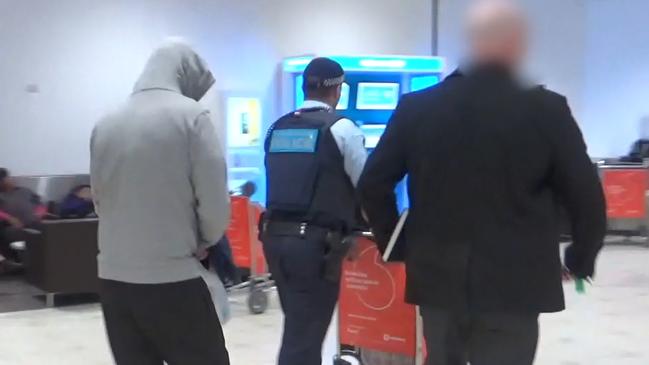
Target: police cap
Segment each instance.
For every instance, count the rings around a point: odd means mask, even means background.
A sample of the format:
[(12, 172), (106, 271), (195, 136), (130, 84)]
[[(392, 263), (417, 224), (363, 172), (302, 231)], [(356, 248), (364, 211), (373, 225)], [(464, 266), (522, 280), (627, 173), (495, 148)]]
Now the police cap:
[(327, 88), (341, 85), (344, 81), (344, 71), (339, 63), (331, 59), (322, 57), (313, 59), (307, 66), (304, 72), (304, 82), (303, 87), (306, 89), (323, 88)]

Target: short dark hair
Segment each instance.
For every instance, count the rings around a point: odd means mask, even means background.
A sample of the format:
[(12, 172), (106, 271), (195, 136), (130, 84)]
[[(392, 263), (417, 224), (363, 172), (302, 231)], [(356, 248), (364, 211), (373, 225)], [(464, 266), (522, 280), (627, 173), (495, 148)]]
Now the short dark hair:
[(321, 99), (326, 98), (332, 95), (337, 89), (339, 85), (328, 87), (312, 87), (304, 85), (303, 89), (306, 99)]
[(257, 187), (255, 183), (251, 181), (247, 181), (240, 187), (241, 195), (251, 198), (256, 192), (257, 190)]
[(10, 176), (9, 170), (5, 168), (0, 168), (0, 180), (4, 180), (6, 178)]

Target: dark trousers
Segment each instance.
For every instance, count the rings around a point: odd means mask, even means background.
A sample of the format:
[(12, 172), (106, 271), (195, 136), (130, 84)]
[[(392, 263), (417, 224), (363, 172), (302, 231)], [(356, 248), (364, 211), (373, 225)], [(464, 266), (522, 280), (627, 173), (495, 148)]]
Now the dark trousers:
[(101, 280), (101, 299), (108, 337), (117, 365), (163, 365), (163, 361), (169, 365), (230, 365), (221, 326), (207, 287), (202, 278), (187, 281), (165, 284), (132, 284), (106, 280)]
[(324, 276), (326, 245), (323, 237), (310, 237), (303, 238), (288, 236), (272, 236), (264, 238), (264, 249), (271, 273), (277, 286), (283, 311), (285, 316), (283, 338), (278, 363), (280, 365), (322, 365), (321, 357), (322, 345), (332, 318), (339, 292), (339, 283), (326, 280)]
[(538, 339), (539, 331), (537, 314), (455, 314), (445, 311), (423, 307), (421, 309), (428, 354), (426, 365), (494, 365), (532, 365), (534, 361)]
[(239, 274), (239, 270), (235, 264), (231, 247), (227, 236), (223, 236), (221, 240), (215, 245), (211, 247), (208, 252), (208, 256), (209, 266), (213, 268), (223, 283), (227, 285), (228, 284), (235, 285), (240, 283), (241, 279)]
[(7, 259), (14, 261), (20, 261), (20, 258), (17, 252), (10, 248), (11, 243), (19, 241), (26, 241), (29, 235), (22, 229), (14, 228), (5, 223), (0, 222), (0, 254)]

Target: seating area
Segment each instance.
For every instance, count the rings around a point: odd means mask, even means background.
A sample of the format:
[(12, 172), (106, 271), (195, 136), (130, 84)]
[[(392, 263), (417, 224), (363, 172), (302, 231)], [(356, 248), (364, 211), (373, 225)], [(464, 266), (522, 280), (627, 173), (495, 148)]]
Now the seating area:
[(0, 308), (0, 312), (17, 310), (30, 309), (37, 305), (35, 297), (49, 307), (56, 305), (56, 296), (71, 294), (92, 294), (98, 291), (97, 268), (97, 230), (98, 222), (97, 218), (81, 219), (61, 219), (59, 215), (59, 204), (74, 187), (89, 184), (89, 175), (62, 175), (58, 176), (18, 176), (13, 178), (17, 186), (29, 189), (40, 197), (43, 204), (47, 206), (48, 211), (38, 229), (28, 229), (25, 242), (18, 242), (12, 246), (22, 250), (24, 273), (0, 278), (0, 295), (11, 296), (14, 301), (7, 301), (8, 305)]

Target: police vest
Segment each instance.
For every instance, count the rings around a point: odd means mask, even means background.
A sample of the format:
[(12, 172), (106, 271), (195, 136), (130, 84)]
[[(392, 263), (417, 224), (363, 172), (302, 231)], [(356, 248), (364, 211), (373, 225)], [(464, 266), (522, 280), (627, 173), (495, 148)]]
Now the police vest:
[(316, 108), (296, 111), (281, 118), (270, 128), (265, 143), (265, 159), (267, 183), (267, 209), (271, 220), (283, 220), (309, 223), (332, 228), (353, 229), (355, 222), (357, 205), (353, 185), (344, 168), (344, 160), (330, 129), (341, 117), (322, 108)]

